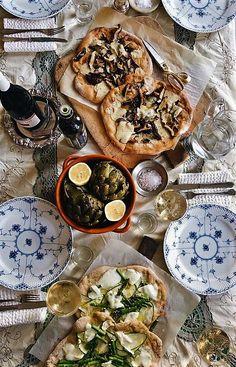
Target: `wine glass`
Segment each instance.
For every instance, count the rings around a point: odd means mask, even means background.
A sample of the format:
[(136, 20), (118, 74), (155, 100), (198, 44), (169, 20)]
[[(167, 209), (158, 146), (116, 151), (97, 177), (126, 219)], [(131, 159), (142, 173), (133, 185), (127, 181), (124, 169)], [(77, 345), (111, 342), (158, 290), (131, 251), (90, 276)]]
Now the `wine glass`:
[(205, 360), (211, 363), (218, 363), (223, 360), (227, 362), (229, 366), (236, 367), (236, 356), (229, 352), (230, 350), (230, 340), (229, 336), (225, 333), (226, 332), (218, 327), (214, 326), (205, 329), (200, 335), (197, 341), (197, 347), (198, 351)]
[(73, 6), (74, 4), (76, 18), (77, 22), (82, 25), (90, 22), (94, 19), (97, 9), (97, 1), (91, 0), (72, 0)]
[(154, 208), (155, 206), (155, 213), (158, 219), (164, 221), (174, 221), (180, 219), (186, 212), (188, 207), (186, 198), (178, 191), (168, 189), (159, 193), (156, 198), (155, 201)]
[(139, 230), (144, 234), (150, 234), (156, 231), (158, 223), (157, 224), (157, 219), (154, 212), (148, 211), (150, 212), (144, 212), (140, 214), (139, 215), (137, 218), (136, 225)]
[(60, 317), (66, 317), (75, 314), (78, 309), (79, 305), (80, 293), (79, 289), (76, 283), (70, 280), (61, 280), (56, 282), (48, 289), (46, 299), (46, 303), (49, 310), (54, 314)]
[(70, 261), (63, 273), (60, 277), (60, 279), (66, 279), (75, 280), (79, 281), (92, 262), (94, 258), (94, 254), (90, 247), (78, 244), (74, 245), (74, 247), (72, 251)]
[(236, 143), (236, 111), (227, 109), (225, 102), (222, 98), (220, 98), (213, 101), (210, 105), (207, 112), (205, 117), (201, 124), (197, 126), (188, 140), (195, 154), (204, 159), (212, 160), (219, 159), (227, 154), (235, 147)]

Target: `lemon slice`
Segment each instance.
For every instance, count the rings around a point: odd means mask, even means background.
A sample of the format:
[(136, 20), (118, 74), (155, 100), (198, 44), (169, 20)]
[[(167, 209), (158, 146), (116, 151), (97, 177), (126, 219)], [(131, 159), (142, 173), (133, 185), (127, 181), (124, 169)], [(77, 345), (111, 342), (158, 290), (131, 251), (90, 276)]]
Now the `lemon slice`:
[(104, 211), (105, 209), (105, 214), (106, 218), (110, 221), (117, 221), (121, 219), (124, 215), (126, 210), (126, 206), (122, 200), (115, 200), (113, 201), (112, 201), (107, 204), (106, 205)]
[(90, 168), (86, 163), (80, 162), (71, 167), (68, 174), (69, 178), (75, 185), (80, 186), (85, 185), (89, 180), (91, 176), (92, 172)]

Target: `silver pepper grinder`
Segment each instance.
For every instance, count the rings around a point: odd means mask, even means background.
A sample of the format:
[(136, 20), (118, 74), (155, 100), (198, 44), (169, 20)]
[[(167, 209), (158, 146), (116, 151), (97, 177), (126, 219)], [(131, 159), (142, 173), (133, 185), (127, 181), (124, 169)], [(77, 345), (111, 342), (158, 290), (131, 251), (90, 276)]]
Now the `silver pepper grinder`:
[(114, 9), (119, 12), (123, 13), (127, 13), (127, 12), (129, 9), (129, 0), (115, 0), (113, 6)]

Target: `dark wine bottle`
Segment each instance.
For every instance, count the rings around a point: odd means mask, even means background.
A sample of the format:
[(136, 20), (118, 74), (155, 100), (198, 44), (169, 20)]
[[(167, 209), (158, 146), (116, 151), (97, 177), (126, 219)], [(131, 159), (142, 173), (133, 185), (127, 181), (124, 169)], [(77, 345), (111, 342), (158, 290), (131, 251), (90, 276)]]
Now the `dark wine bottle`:
[(60, 107), (59, 114), (59, 120), (58, 124), (60, 129), (66, 138), (69, 143), (75, 148), (79, 150), (83, 148), (86, 144), (88, 139), (87, 130), (78, 114), (68, 105), (63, 105)]
[(2, 105), (8, 113), (18, 126), (30, 130), (34, 130), (39, 129), (43, 125), (45, 118), (37, 103), (31, 94), (24, 88), (18, 85), (13, 84), (9, 82), (7, 78), (0, 72), (0, 98)]

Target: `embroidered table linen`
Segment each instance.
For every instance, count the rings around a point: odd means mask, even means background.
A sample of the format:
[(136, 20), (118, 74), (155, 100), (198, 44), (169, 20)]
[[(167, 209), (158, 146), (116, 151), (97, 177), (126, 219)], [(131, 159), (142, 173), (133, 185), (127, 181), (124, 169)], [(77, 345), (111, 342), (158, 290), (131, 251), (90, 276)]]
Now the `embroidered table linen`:
[[(73, 148), (69, 147), (63, 137), (60, 138), (57, 149), (53, 146), (40, 150), (33, 151), (14, 145), (1, 126), (0, 131), (1, 155), (0, 160), (0, 200), (4, 201), (14, 196), (36, 194), (51, 198), (57, 175), (60, 171), (65, 157), (76, 152)], [(200, 331), (213, 322), (225, 330), (231, 338), (231, 350), (236, 354), (236, 324), (235, 320), (236, 308), (236, 290), (232, 289), (224, 295), (213, 297), (203, 297), (200, 305), (183, 326), (174, 342), (169, 348), (161, 363), (161, 367), (206, 367), (207, 363), (198, 354), (195, 343)], [(37, 87), (43, 90), (53, 90), (53, 66), (56, 60), (78, 44), (80, 37), (86, 33), (87, 26), (78, 27), (75, 21), (73, 5), (69, 3), (67, 9), (57, 16), (57, 26), (65, 24), (67, 29), (59, 36), (71, 40), (65, 45), (58, 44), (56, 52), (43, 53), (37, 56), (33, 53), (24, 53), (19, 59), (19, 54), (7, 53), (2, 52), (0, 56), (0, 69), (15, 83), (22, 84), (27, 87), (31, 87), (36, 83)], [(212, 98), (222, 95), (233, 109), (236, 99), (236, 90), (235, 79), (236, 73), (235, 20), (225, 28), (213, 34), (197, 35), (194, 48), (196, 52), (210, 58), (217, 63), (217, 67), (206, 89)], [(24, 358), (24, 353), (28, 346), (33, 343), (36, 327), (32, 324), (0, 329), (0, 366), (9, 367), (20, 367), (33, 366), (34, 362), (29, 357)], [(106, 239), (115, 237), (137, 248), (142, 237), (141, 233), (136, 230), (135, 221), (140, 211), (153, 210), (153, 201), (138, 195), (134, 214), (132, 218), (133, 224), (128, 233), (122, 235), (111, 233), (105, 235)], [(217, 161), (205, 162), (203, 171), (220, 170), (226, 166), (228, 171), (235, 174), (235, 155), (225, 156), (222, 162)], [(173, 23), (161, 6), (152, 15), (161, 25), (167, 35), (174, 39), (174, 30)], [(83, 149), (80, 154), (101, 153), (91, 138), (89, 142)], [(188, 46), (193, 37), (189, 40), (189, 33), (182, 29), (181, 43)], [(157, 233), (149, 235), (155, 238), (162, 239), (164, 228), (159, 225)], [(179, 167), (171, 172), (171, 180), (175, 180), (184, 167)], [(159, 247), (153, 261), (157, 262), (161, 252), (161, 247)], [(87, 234), (79, 234), (80, 241), (87, 238)], [(0, 14), (2, 18), (8, 15), (1, 9)], [(227, 366), (225, 362), (220, 362), (219, 367)], [(163, 160), (161, 156), (158, 160), (163, 164)], [(56, 158), (58, 163), (58, 170), (56, 166)], [(135, 14), (132, 10), (129, 15)]]

